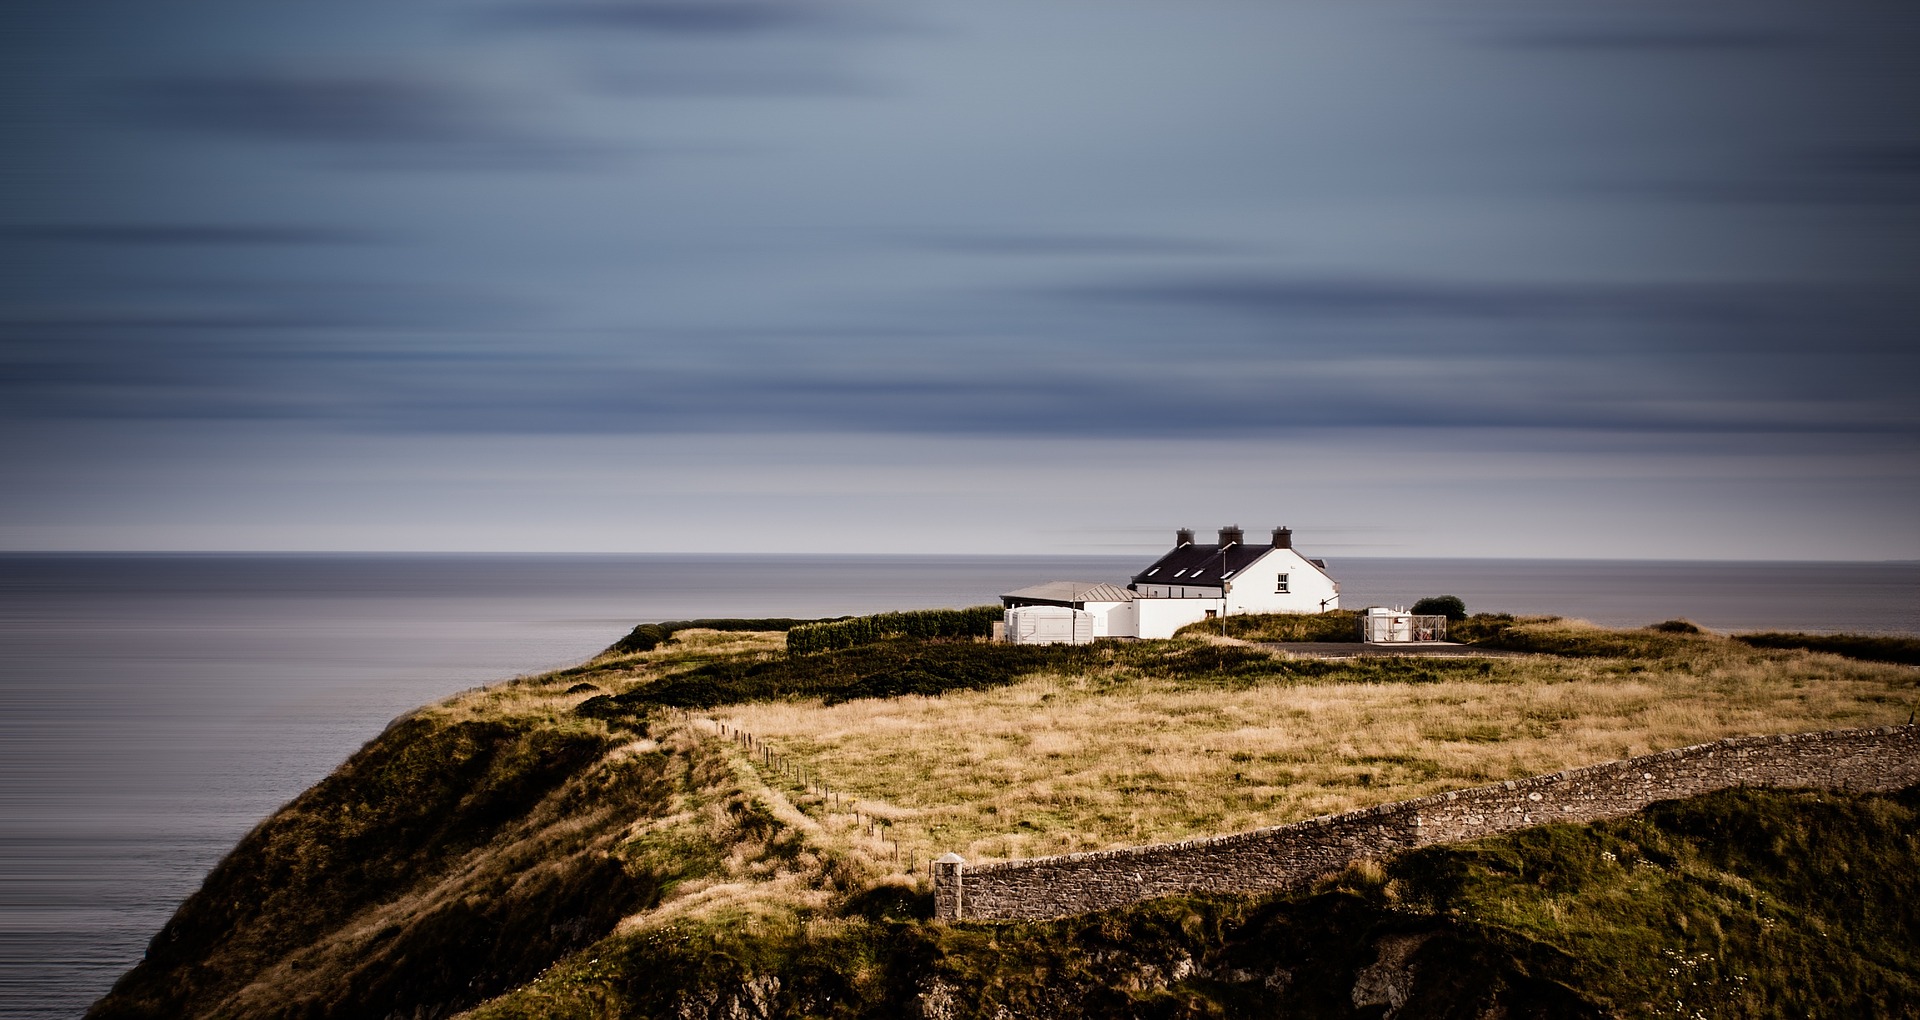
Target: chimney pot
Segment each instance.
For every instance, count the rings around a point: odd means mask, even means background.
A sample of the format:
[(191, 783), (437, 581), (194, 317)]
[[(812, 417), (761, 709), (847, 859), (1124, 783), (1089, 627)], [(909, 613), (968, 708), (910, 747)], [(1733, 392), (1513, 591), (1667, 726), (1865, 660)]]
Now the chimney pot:
[(1283, 526), (1272, 530), (1272, 544), (1275, 549), (1291, 549), (1291, 530)]
[(1194, 544), (1194, 533), (1192, 529), (1182, 528), (1176, 530), (1176, 547)]
[(1244, 539), (1244, 531), (1236, 525), (1220, 528), (1219, 533), (1219, 546), (1224, 548), (1230, 545), (1243, 543)]

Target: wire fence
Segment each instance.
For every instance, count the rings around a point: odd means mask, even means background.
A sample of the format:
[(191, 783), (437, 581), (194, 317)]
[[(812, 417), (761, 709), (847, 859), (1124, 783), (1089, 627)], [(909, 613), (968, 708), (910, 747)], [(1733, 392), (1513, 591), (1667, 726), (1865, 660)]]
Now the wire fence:
[(677, 718), (688, 725), (703, 726), (739, 747), (755, 767), (782, 779), (817, 798), (830, 823), (836, 815), (850, 818), (861, 835), (877, 842), (896, 868), (909, 875), (917, 874), (923, 861), (918, 846), (903, 846), (895, 834), (893, 820), (863, 808), (862, 802), (844, 790), (834, 787), (816, 765), (780, 750), (764, 739), (742, 728), (682, 709), (672, 709)]

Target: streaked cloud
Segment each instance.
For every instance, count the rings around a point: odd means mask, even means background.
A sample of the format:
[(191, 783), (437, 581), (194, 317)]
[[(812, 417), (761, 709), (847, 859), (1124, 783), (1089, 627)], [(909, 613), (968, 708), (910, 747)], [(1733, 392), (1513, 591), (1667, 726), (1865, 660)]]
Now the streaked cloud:
[(592, 31), (618, 31), (675, 36), (734, 36), (812, 30), (841, 30), (874, 23), (854, 6), (822, 0), (536, 0), (498, 7), (493, 13), (498, 23), (511, 26)]
[(1746, 29), (1734, 27), (1683, 24), (1624, 27), (1599, 25), (1582, 28), (1543, 29), (1502, 34), (1493, 37), (1501, 44), (1518, 47), (1576, 51), (1621, 51), (1688, 54), (1704, 52), (1729, 53), (1791, 49), (1810, 45), (1819, 38), (1818, 33), (1772, 29)]
[(616, 150), (607, 143), (574, 138), (535, 125), (533, 116), (509, 114), (498, 97), (451, 81), (396, 74), (310, 74), (236, 71), (227, 73), (154, 76), (124, 81), (118, 90), (121, 105), (130, 117), (149, 124), (243, 140), (300, 145), (350, 152), (347, 165), (435, 170), (471, 168), (576, 168), (606, 160)]
[[(353, 442), (541, 449), (512, 469), (526, 472), (560, 446), (651, 449), (705, 435), (726, 452), (801, 434), (892, 445), (862, 492), (910, 464), (1012, 506), (1043, 472), (1002, 479), (967, 449), (1154, 450), (1169, 470), (1184, 451), (1231, 444), (1327, 475), (1315, 442), (1370, 456), (1438, 436), (1489, 479), (1501, 457), (1565, 481), (1530, 512), (1582, 512), (1580, 478), (1605, 474), (1649, 504), (1682, 497), (1678, 479), (1734, 465), (1775, 485), (1831, 455), (1851, 465), (1845, 486), (1795, 497), (1891, 529), (1910, 485), (1875, 482), (1849, 451), (1870, 446), (1891, 480), (1920, 475), (1919, 349), (1919, 199), (1920, 18), (1769, 3), (1554, 7), (1490, 0), (1451, 5), (941, 3), (911, 11), (853, 2), (590, 0), (252, 5), (213, 0), (191, 11), (54, 9), (0, 15), (0, 115), (17, 184), (0, 197), (0, 427), (17, 452), (46, 430), (108, 437), (41, 454), (93, 458), (152, 427), (205, 437), (268, 431), (300, 451)], [(1344, 499), (1414, 506), (1454, 483), (1396, 452), (1392, 478), (1345, 480)], [(843, 471), (831, 450), (787, 443), (788, 479)], [(1731, 480), (1698, 499), (1702, 516), (1741, 512)], [(172, 462), (229, 456), (212, 440), (169, 447)], [(1079, 476), (1090, 486), (1128, 477), (1119, 462)], [(689, 496), (689, 516), (722, 512)]]
[(326, 227), (289, 225), (248, 225), (201, 223), (71, 223), (0, 228), (0, 237), (17, 242), (47, 242), (89, 245), (143, 247), (354, 245), (377, 243), (379, 239), (370, 233)]

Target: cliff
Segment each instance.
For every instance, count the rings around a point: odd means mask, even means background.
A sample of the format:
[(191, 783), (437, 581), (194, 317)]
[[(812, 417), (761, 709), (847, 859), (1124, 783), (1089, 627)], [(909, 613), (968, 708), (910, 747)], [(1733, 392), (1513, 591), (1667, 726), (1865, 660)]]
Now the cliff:
[[(1361, 861), (1280, 893), (1169, 898), (1053, 921), (936, 923), (924, 862), (984, 825), (1033, 835), (1049, 823), (999, 794), (949, 790), (934, 761), (849, 724), (882, 709), (906, 719), (1007, 702), (1037, 729), (1097, 708), (1195, 692), (1243, 714), (1263, 698), (1281, 715), (1333, 698), (1452, 697), (1483, 683), (1521, 717), (1530, 696), (1576, 681), (1638, 697), (1670, 678), (1675, 697), (1719, 698), (1765, 729), (1905, 722), (1916, 671), (1697, 636), (1618, 639), (1624, 650), (1598, 654), (1589, 630), (1566, 630), (1577, 654), (1495, 664), (1307, 664), (1189, 641), (1057, 651), (902, 639), (816, 656), (785, 656), (777, 635), (706, 629), (571, 669), (471, 693), (400, 719), (327, 778), (247, 835), (155, 938), (146, 959), (93, 1008), (91, 1017), (796, 1016), (1241, 1016), (1920, 1015), (1920, 795), (1738, 790), (1658, 804), (1617, 821), (1552, 825)], [(1471, 784), (1445, 771), (1456, 743), (1511, 770), (1534, 767), (1513, 753), (1541, 724), (1527, 721), (1497, 740), (1435, 730), (1405, 751), (1435, 765), (1398, 773), (1361, 747), (1330, 745), (1320, 772), (1287, 765), (1292, 782), (1342, 791), (1354, 808)], [(1108, 846), (1136, 842), (1141, 821), (1113, 818), (1063, 785), (1054, 817)], [(1255, 771), (1218, 727), (1200, 731), (1225, 768)], [(1066, 777), (1083, 762), (1037, 742), (1026, 756)], [(1222, 832), (1191, 806), (1149, 824)], [(1244, 788), (1192, 778), (1177, 794), (1190, 802)], [(1715, 739), (1740, 726), (1689, 712), (1691, 734)], [(709, 717), (759, 733), (751, 747), (720, 738)], [(1155, 793), (1141, 785), (1130, 799), (1149, 815)], [(1548, 645), (1555, 625), (1541, 623), (1527, 640)], [(1556, 743), (1578, 748), (1570, 715)], [(1130, 744), (1112, 752), (1138, 771)], [(898, 777), (935, 775), (923, 788)]]

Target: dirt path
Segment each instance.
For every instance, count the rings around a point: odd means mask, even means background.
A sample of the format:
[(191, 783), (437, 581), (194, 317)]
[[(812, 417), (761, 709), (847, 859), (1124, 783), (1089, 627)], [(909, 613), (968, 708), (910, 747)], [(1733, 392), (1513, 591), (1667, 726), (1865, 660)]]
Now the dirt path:
[(1450, 642), (1426, 642), (1403, 644), (1378, 644), (1323, 642), (1256, 642), (1251, 646), (1285, 653), (1294, 657), (1325, 659), (1340, 659), (1360, 657), (1409, 657), (1432, 658), (1475, 657), (1498, 658), (1520, 657), (1530, 653), (1480, 647)]

